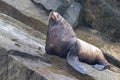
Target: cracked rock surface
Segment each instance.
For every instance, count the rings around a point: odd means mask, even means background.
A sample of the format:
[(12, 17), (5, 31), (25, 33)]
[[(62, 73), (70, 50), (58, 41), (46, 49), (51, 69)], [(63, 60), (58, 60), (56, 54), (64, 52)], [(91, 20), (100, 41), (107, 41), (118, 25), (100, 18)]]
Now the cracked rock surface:
[[(94, 69), (89, 65), (82, 63), (82, 64), (88, 71), (88, 75), (83, 75), (77, 72), (73, 69), (66, 63), (65, 59), (62, 59), (56, 56), (46, 54), (44, 49), (46, 36), (43, 34), (46, 34), (47, 28), (48, 18), (48, 14), (42, 7), (41, 9), (41, 5), (37, 5), (31, 2), (31, 0), (0, 0), (0, 54), (0, 80), (120, 80), (120, 50), (119, 52), (120, 44), (118, 43), (109, 43), (107, 38), (99, 33), (98, 31), (84, 28), (84, 26), (88, 26), (98, 30), (100, 29), (103, 30), (110, 29), (105, 32), (108, 33), (110, 32), (114, 34), (119, 34), (119, 22), (119, 3), (116, 4), (116, 1), (119, 2), (118, 0), (114, 1), (110, 0), (103, 0), (99, 1), (96, 5), (97, 0), (81, 0), (80, 2), (77, 0), (62, 0), (58, 3), (59, 5), (54, 4), (55, 3), (53, 2), (58, 0), (53, 0), (48, 4), (46, 4), (47, 0), (33, 0), (39, 3), (42, 3), (46, 9), (55, 8), (60, 14), (64, 16), (67, 21), (72, 25), (77, 25), (75, 24), (80, 22), (79, 21), (78, 17), (83, 18), (85, 25), (75, 31), (77, 36), (81, 39), (86, 41), (98, 47), (103, 51), (110, 54), (111, 55), (115, 57), (107, 57), (107, 60), (111, 63), (112, 67), (110, 70), (98, 71)], [(79, 16), (83, 11), (84, 17)], [(117, 38), (120, 35), (114, 35), (112, 36)], [(113, 29), (111, 29), (115, 25), (117, 26)], [(109, 25), (112, 21), (113, 25)], [(90, 9), (95, 8), (93, 11)], [(107, 15), (105, 18), (103, 15)], [(102, 27), (104, 23), (105, 27)], [(110, 15), (108, 15), (107, 14), (109, 13), (110, 11)], [(101, 11), (105, 13), (100, 13)], [(58, 6), (59, 7), (54, 7), (54, 6)], [(97, 20), (94, 19), (97, 18)], [(7, 51), (10, 50), (9, 52)]]
[[(45, 54), (44, 45), (45, 47), (45, 35), (40, 32), (39, 32), (20, 22), (4, 14), (2, 14), (0, 13), (0, 54), (0, 80), (41, 80), (119, 80), (120, 78), (120, 74), (116, 72), (110, 71), (111, 70), (98, 71), (94, 69), (89, 65), (82, 63), (82, 64), (88, 71), (88, 75), (83, 75), (77, 72), (66, 63), (65, 59), (62, 59), (56, 56)], [(9, 52), (7, 51), (10, 50)]]

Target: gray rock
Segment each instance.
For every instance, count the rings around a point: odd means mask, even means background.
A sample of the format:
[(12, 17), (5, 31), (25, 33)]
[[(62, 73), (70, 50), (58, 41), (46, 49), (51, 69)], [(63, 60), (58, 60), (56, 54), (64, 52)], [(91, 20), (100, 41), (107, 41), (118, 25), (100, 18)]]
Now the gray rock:
[[(82, 64), (88, 71), (88, 75), (83, 75), (77, 72), (67, 64), (65, 60), (55, 56), (51, 56), (47, 54), (45, 54), (44, 45), (44, 38), (42, 37), (38, 37), (32, 35), (34, 34), (31, 34), (31, 31), (34, 32), (40, 36), (44, 36), (43, 35), (29, 27), (5, 15), (1, 14), (0, 15), (0, 46), (3, 48), (0, 48), (0, 69), (0, 79), (2, 80), (6, 80), (7, 77), (7, 80), (42, 80), (57, 80), (57, 79), (61, 80), (65, 79), (66, 80), (78, 80), (82, 79), (87, 80), (119, 80), (120, 78), (120, 74), (118, 73), (113, 72), (109, 70), (99, 71), (96, 70), (90, 66), (86, 64), (82, 63)], [(10, 51), (9, 50), (9, 54), (5, 52), (8, 52), (6, 51), (11, 49), (15, 49)], [(31, 30), (30, 32), (28, 31)]]
[(2, 48), (0, 48), (0, 59), (1, 57), (0, 64), (1, 69), (0, 72), (0, 80), (46, 80), (46, 78), (45, 78), (32, 70), (24, 66), (16, 60), (13, 58), (11, 57), (13, 56), (8, 56), (7, 51), (6, 49)]
[(110, 41), (119, 42), (120, 42), (120, 12), (119, 1), (117, 0), (99, 0), (101, 1), (95, 0), (82, 0), (81, 2), (83, 6), (82, 12), (81, 16), (82, 14), (83, 25), (97, 30), (103, 33), (108, 37)]
[(32, 17), (43, 22), (43, 23), (47, 24), (47, 17), (45, 12), (43, 11), (45, 10), (43, 10), (39, 8), (39, 9), (35, 7), (33, 3), (29, 0), (19, 0), (21, 1), (15, 0), (1, 0), (4, 1), (6, 3), (7, 3), (15, 8), (25, 15), (31, 17)]
[[(47, 10), (51, 9), (55, 10), (61, 14), (65, 14), (64, 13), (67, 9), (73, 0), (49, 0), (51, 1), (47, 0), (19, 0), (21, 1), (17, 0), (0, 0), (0, 12), (1, 12), (10, 16), (24, 23), (25, 24), (26, 24), (35, 29), (42, 32), (42, 33), (46, 34), (48, 21), (48, 12), (47, 14), (46, 9), (49, 9)], [(32, 1), (35, 1), (36, 3), (35, 5)], [(70, 20), (72, 19), (68, 19), (66, 20)], [(70, 16), (72, 16), (71, 14)]]
[[(32, 36), (31, 32), (28, 31), (32, 29), (29, 27), (13, 19), (8, 17), (8, 16), (1, 14), (0, 15), (0, 35), (0, 46), (3, 46), (1, 47), (5, 48), (5, 51), (2, 55), (2, 50), (0, 53), (1, 57), (0, 55), (1, 62), (0, 60), (0, 66), (2, 70), (0, 70), (1, 75), (0, 76), (1, 80), (6, 80), (7, 77), (7, 80), (32, 80), (36, 79), (41, 80), (55, 80), (59, 78), (61, 80), (65, 79), (78, 80), (78, 79), (71, 75), (70, 74), (65, 76), (63, 74), (66, 73), (66, 74), (68, 73), (61, 69), (56, 69), (57, 67), (51, 65), (53, 64), (50, 64), (46, 63), (46, 61), (43, 57), (42, 55), (45, 54), (44, 45), (44, 39), (40, 39), (40, 37), (38, 38), (34, 36)], [(16, 53), (17, 54), (9, 54), (9, 56), (8, 57), (6, 51), (11, 49), (17, 50), (23, 52), (25, 52), (24, 53), (20, 55)], [(44, 37), (45, 36), (36, 31), (32, 30), (32, 32), (36, 32), (39, 36), (43, 36)], [(57, 73), (56, 74), (56, 70), (61, 71), (60, 73), (64, 73), (60, 75), (59, 73)], [(0, 49), (3, 50), (4, 50), (4, 49)], [(7, 59), (10, 58), (9, 60)], [(49, 69), (52, 68), (54, 69)], [(53, 71), (55, 70), (55, 72)], [(27, 53), (29, 54), (26, 54)], [(6, 76), (7, 75), (9, 76)], [(42, 77), (43, 76), (45, 77)], [(55, 67), (55, 69), (54, 68)]]
[(45, 5), (43, 6), (49, 10), (50, 9), (57, 10), (62, 4), (61, 0), (32, 0), (38, 4), (41, 3), (39, 4)]
[(0, 12), (8, 15), (22, 22), (27, 25), (28, 25), (33, 28), (39, 31), (40, 31), (45, 34), (47, 29), (46, 30), (47, 26), (46, 26), (48, 22), (48, 17), (46, 12), (42, 9), (38, 7), (36, 7), (34, 3), (33, 3), (29, 0), (0, 0)]
[(66, 11), (63, 16), (73, 28), (74, 27), (79, 23), (79, 19), (78, 21), (80, 14), (79, 16), (81, 8), (82, 7), (80, 3), (74, 2), (72, 2), (68, 9)]

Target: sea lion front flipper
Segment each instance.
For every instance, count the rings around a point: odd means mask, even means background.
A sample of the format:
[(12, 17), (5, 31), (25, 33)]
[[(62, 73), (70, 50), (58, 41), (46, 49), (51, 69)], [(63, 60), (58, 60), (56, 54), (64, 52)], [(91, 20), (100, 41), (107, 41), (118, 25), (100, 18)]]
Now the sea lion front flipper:
[(83, 68), (83, 67), (80, 63), (78, 59), (78, 57), (73, 57), (67, 56), (67, 60), (68, 64), (74, 68), (74, 69), (83, 74), (87, 74), (87, 72), (85, 68)]
[(101, 64), (97, 64), (93, 65), (94, 68), (100, 71), (105, 69), (107, 67), (105, 65)]
[(68, 53), (67, 56), (66, 61), (67, 59), (68, 64), (74, 68), (74, 69), (83, 74), (87, 74), (87, 72), (85, 68), (81, 65), (78, 57), (75, 49), (76, 49), (75, 46), (73, 46)]

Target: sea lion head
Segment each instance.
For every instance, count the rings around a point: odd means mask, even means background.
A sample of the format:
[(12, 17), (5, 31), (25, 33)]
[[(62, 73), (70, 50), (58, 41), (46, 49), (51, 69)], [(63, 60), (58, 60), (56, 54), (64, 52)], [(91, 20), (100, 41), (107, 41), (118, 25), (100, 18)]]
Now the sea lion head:
[(49, 21), (61, 21), (63, 19), (61, 15), (58, 13), (54, 11), (51, 11), (49, 15)]
[(54, 26), (59, 24), (63, 24), (64, 20), (62, 16), (58, 13), (54, 11), (51, 11), (49, 15), (49, 27), (50, 25)]
[[(61, 26), (69, 30), (66, 31), (70, 32), (70, 33), (75, 35), (75, 34), (70, 24), (58, 13), (54, 11), (51, 11), (49, 15), (49, 22), (48, 27), (57, 27), (61, 27)], [(60, 29), (61, 29), (62, 28), (60, 28)]]

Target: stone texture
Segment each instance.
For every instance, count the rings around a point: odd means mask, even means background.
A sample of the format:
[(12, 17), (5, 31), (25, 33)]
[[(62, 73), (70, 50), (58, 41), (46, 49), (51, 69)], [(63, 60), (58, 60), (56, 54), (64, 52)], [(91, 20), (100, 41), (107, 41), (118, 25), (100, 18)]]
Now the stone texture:
[[(38, 34), (36, 35), (43, 36), (41, 39), (36, 37), (37, 36), (32, 36), (31, 32), (28, 31), (32, 29), (29, 27), (17, 21), (12, 19), (5, 15), (0, 14), (0, 25), (1, 23), (0, 32), (0, 46), (4, 47), (6, 49), (4, 53), (2, 55), (2, 50), (0, 53), (1, 57), (0, 59), (2, 59), (1, 62), (0, 66), (3, 71), (1, 73), (1, 80), (3, 80), (7, 78), (7, 80), (32, 80), (36, 79), (41, 80), (47, 80), (45, 79), (51, 80), (55, 80), (59, 78), (61, 80), (63, 80), (63, 78), (71, 80), (76, 80), (78, 79), (71, 75), (67, 76), (61, 75), (61, 76), (50, 69), (48, 68), (53, 66), (52, 65), (52, 64), (45, 63), (46, 59), (45, 61), (44, 58), (40, 58), (41, 55), (45, 54), (44, 48), (44, 35), (43, 35), (36, 31), (32, 30), (32, 32), (36, 32)], [(8, 57), (6, 51), (12, 49), (17, 50), (22, 52), (26, 52), (27, 53), (17, 54), (19, 53), (13, 54), (9, 54), (9, 56)], [(61, 72), (59, 73), (64, 73), (68, 74), (66, 72), (60, 69)], [(7, 66), (7, 70), (8, 71), (4, 70), (4, 68), (6, 69)], [(43, 77), (39, 76), (41, 75), (45, 77)], [(38, 72), (40, 73), (36, 73), (36, 71)], [(5, 49), (0, 49), (3, 50)], [(7, 59), (10, 58), (9, 60)], [(56, 68), (55, 71), (57, 70)], [(9, 76), (4, 76), (7, 75)], [(3, 65), (5, 66), (2, 66)], [(54, 71), (54, 68), (53, 69)]]
[(50, 9), (57, 10), (61, 5), (62, 7), (62, 3), (61, 0), (32, 0), (35, 1), (37, 4), (41, 3), (43, 5), (45, 5), (43, 6), (49, 10)]
[(15, 8), (25, 15), (30, 17), (34, 17), (33, 18), (41, 21), (46, 24), (47, 24), (47, 18), (46, 14), (42, 9), (38, 8), (35, 7), (33, 3), (29, 0), (19, 0), (21, 1), (15, 0), (1, 0), (7, 3)]
[(40, 32), (36, 31), (33, 29), (24, 24), (22, 24), (22, 23), (15, 20), (3, 14), (1, 14), (0, 17), (0, 39), (1, 37), (0, 45), (1, 43), (2, 47), (6, 47), (6, 49), (14, 49), (23, 51), (28, 52), (35, 54), (37, 51), (39, 54), (40, 50), (43, 50), (44, 52), (41, 53), (45, 53), (44, 49), (45, 39), (45, 35), (44, 35)]
[(72, 27), (76, 27), (79, 22), (78, 20), (79, 18), (79, 14), (82, 6), (81, 5), (81, 4), (76, 2), (72, 2), (68, 9), (66, 11), (63, 16), (68, 22)]
[[(57, 80), (55, 79), (64, 80), (62, 79), (69, 80), (91, 80), (119, 80), (120, 78), (120, 74), (115, 72), (109, 71), (111, 70), (98, 71), (94, 69), (90, 66), (86, 64), (82, 63), (82, 64), (88, 71), (88, 75), (83, 75), (77, 72), (67, 64), (65, 60), (55, 56), (51, 55), (45, 54), (44, 45), (44, 35), (37, 31), (36, 31), (22, 23), (7, 16), (3, 14), (0, 14), (0, 46), (3, 48), (0, 48), (0, 68), (0, 78), (1, 80), (5, 80), (7, 77), (7, 80), (47, 80)], [(37, 34), (41, 37), (38, 37), (31, 33), (32, 32), (33, 32)], [(9, 50), (11, 49), (15, 49), (10, 51), (8, 52), (10, 53), (6, 53), (7, 51), (5, 50)], [(31, 30), (30, 32), (28, 31)], [(9, 76), (6, 76), (7, 75)]]
[(35, 80), (33, 79), (40, 80), (46, 80), (43, 76), (37, 75), (39, 74), (30, 69), (26, 67), (21, 64), (16, 60), (14, 59), (10, 56), (8, 56), (7, 51), (6, 49), (2, 48), (0, 48), (0, 59), (1, 57), (0, 66), (1, 67), (0, 74), (0, 80)]
[(46, 12), (42, 9), (38, 7), (36, 7), (34, 3), (33, 3), (29, 0), (19, 0), (21, 1), (17, 0), (0, 0), (0, 12), (8, 15), (14, 18), (15, 19), (16, 19), (22, 22), (27, 25), (28, 25), (33, 28), (37, 30), (42, 32), (42, 33), (46, 34), (47, 28), (46, 24), (47, 26), (47, 23), (48, 17)]
[(82, 0), (81, 3), (83, 7), (82, 11), (82, 15), (81, 13), (82, 17), (83, 25), (97, 30), (103, 33), (105, 34), (103, 35), (106, 35), (111, 41), (120, 42), (120, 25), (119, 27), (120, 23), (120, 12), (119, 1), (117, 0), (99, 0), (101, 1), (95, 0)]
[[(84, 26), (94, 29), (95, 29), (103, 33), (111, 41), (116, 42), (120, 42), (120, 22), (120, 14), (119, 1), (117, 0), (99, 0), (101, 1), (95, 0), (50, 0), (52, 1), (46, 0), (32, 0), (36, 2), (36, 3), (40, 3), (45, 7), (43, 8), (50, 9), (54, 9), (58, 11), (61, 15), (65, 17), (68, 22), (74, 27), (76, 28), (76, 24), (77, 25)], [(46, 26), (48, 22), (48, 14), (45, 9), (44, 9), (40, 7), (42, 5), (38, 5), (31, 2), (31, 0), (0, 0), (0, 12), (1, 12), (13, 17), (13, 18), (17, 19), (22, 22), (37, 30), (42, 32), (42, 33), (46, 34), (47, 27)], [(72, 3), (77, 3), (82, 5), (82, 9), (81, 10), (80, 8), (80, 13), (78, 16), (78, 13), (79, 11), (77, 11), (73, 8), (69, 7)], [(78, 19), (79, 16), (79, 21)], [(76, 4), (75, 6), (77, 6)], [(77, 26), (78, 27), (80, 26)]]
[[(50, 0), (52, 1), (46, 0), (19, 0), (21, 1), (17, 0), (1, 0), (0, 3), (0, 12), (1, 12), (10, 16), (24, 23), (25, 24), (26, 24), (35, 29), (42, 32), (42, 33), (46, 34), (48, 21), (48, 14), (46, 10), (52, 9), (55, 10), (60, 13), (60, 14), (65, 16), (68, 22), (72, 23), (70, 24), (75, 24), (75, 25), (77, 24), (77, 20), (79, 16), (78, 12), (80, 12), (80, 3), (73, 2), (73, 0)], [(75, 11), (76, 15), (72, 14), (72, 11)], [(73, 8), (69, 7), (70, 5), (72, 6), (73, 4)], [(36, 3), (31, 2), (33, 1)], [(69, 17), (70, 15), (70, 19)], [(76, 4), (78, 5), (75, 5)]]

